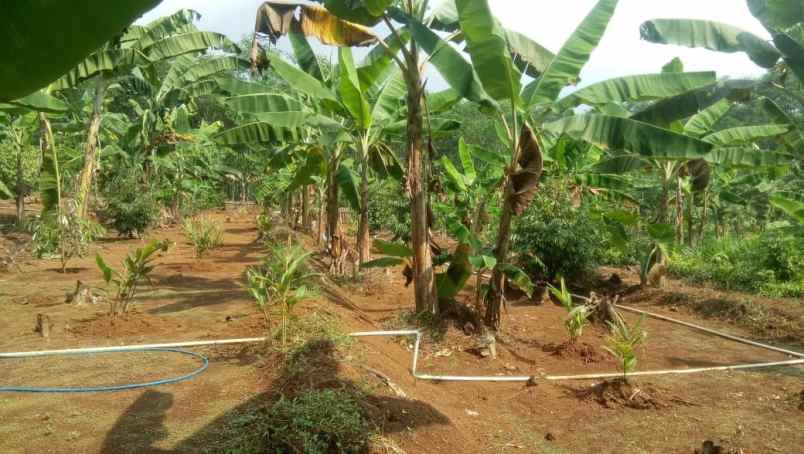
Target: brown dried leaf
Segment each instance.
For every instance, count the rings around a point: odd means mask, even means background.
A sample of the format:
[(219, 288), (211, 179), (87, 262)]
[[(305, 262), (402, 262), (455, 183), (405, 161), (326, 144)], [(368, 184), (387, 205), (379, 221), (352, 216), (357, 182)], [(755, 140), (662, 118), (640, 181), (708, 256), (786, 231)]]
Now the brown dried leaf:
[(684, 169), (684, 174), (689, 175), (691, 180), (691, 184), (693, 192), (701, 192), (707, 188), (710, 182), (711, 176), (711, 169), (709, 164), (706, 160), (700, 159), (692, 160), (686, 163)]
[(324, 44), (339, 46), (367, 46), (375, 43), (379, 40), (369, 29), (360, 25), (346, 21), (332, 14), (325, 8), (320, 6), (304, 4), (296, 0), (272, 0), (263, 3), (258, 9), (255, 27), (255, 32), (266, 35), (274, 43), (289, 32), (292, 26), (298, 26), (294, 16), (296, 11), (300, 10), (300, 28), (304, 35), (315, 37)]
[(274, 0), (263, 3), (258, 9), (255, 27), (255, 32), (267, 35), (273, 44), (277, 39), (287, 34), (290, 29), (294, 16), (294, 12), (300, 3), (296, 1), (280, 0)]
[(511, 175), (511, 183), (513, 187), (513, 192), (509, 199), (509, 203), (516, 215), (522, 215), (534, 198), (539, 187), (539, 183), (543, 170), (543, 159), (539, 145), (533, 130), (526, 123), (523, 127), (519, 143), (519, 149), (518, 170)]
[(339, 18), (331, 14), (323, 7), (312, 5), (306, 5), (302, 7), (301, 22), (301, 30), (307, 36), (314, 36), (324, 44), (339, 46), (370, 46), (379, 40), (368, 28)]

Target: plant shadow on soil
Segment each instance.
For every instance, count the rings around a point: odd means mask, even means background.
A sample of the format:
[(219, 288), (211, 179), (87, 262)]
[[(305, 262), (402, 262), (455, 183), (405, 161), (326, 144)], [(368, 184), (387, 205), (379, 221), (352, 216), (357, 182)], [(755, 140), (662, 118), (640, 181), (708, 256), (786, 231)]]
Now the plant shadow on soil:
[[(364, 415), (381, 435), (385, 435), (414, 430), (421, 426), (453, 424), (448, 418), (429, 404), (409, 399), (367, 392), (367, 386), (361, 386), (358, 381), (362, 376), (355, 368), (339, 359), (336, 345), (329, 339), (313, 339), (284, 357), (283, 365), (264, 392), (223, 414), (181, 442), (172, 449), (162, 449), (153, 445), (166, 438), (168, 430), (165, 424), (166, 414), (173, 404), (173, 394), (147, 389), (117, 420), (106, 436), (100, 453), (113, 454), (124, 452), (153, 453), (238, 452), (253, 452), (239, 449), (239, 442), (246, 437), (252, 438), (247, 442), (251, 448), (255, 440), (271, 452), (294, 452), (283, 446), (272, 445), (268, 428), (259, 424), (260, 415), (264, 415), (281, 397), (292, 398), (309, 391), (333, 390), (346, 392), (355, 396)], [(266, 369), (280, 362), (278, 358), (265, 361)], [(367, 440), (371, 434), (365, 434)]]

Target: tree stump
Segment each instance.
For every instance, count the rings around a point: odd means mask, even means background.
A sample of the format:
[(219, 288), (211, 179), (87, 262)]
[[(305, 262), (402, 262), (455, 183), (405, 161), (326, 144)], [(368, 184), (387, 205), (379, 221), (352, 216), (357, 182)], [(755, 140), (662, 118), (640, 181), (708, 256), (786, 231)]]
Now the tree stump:
[(42, 314), (37, 314), (36, 321), (36, 325), (34, 331), (35, 332), (40, 334), (40, 336), (46, 339), (49, 339), (52, 327), (52, 323), (48, 315)]

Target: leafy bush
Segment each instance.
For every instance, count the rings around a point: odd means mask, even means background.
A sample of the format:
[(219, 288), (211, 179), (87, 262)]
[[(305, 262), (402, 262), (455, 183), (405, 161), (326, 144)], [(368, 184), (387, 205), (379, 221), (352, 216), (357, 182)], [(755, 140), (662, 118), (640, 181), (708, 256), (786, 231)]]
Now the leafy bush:
[(774, 297), (804, 297), (804, 240), (775, 231), (769, 231), (759, 235), (743, 238), (708, 239), (699, 247), (682, 249), (669, 260), (668, 271), (672, 274), (696, 282), (711, 282), (724, 289), (755, 292)]
[(586, 207), (574, 208), (568, 192), (554, 184), (553, 188), (548, 188), (538, 193), (536, 198), (528, 209), (515, 223), (513, 228), (512, 243), (513, 250), (518, 253), (521, 266), (531, 275), (554, 281), (560, 276), (570, 279), (581, 278), (595, 267), (602, 253), (601, 236), (600, 232)]
[(223, 235), (223, 230), (220, 223), (208, 218), (200, 217), (187, 219), (183, 222), (182, 227), (183, 232), (188, 241), (193, 245), (196, 257), (201, 258), (207, 252), (217, 247), (221, 244)]
[(333, 452), (346, 453), (356, 453), (366, 448), (371, 428), (354, 394), (343, 390), (311, 390), (291, 399), (281, 399), (268, 412), (268, 444), (274, 453), (285, 449), (293, 453), (322, 454)]
[(59, 258), (61, 262), (62, 272), (66, 271), (67, 263), (73, 258), (86, 256), (89, 252), (89, 247), (92, 242), (105, 234), (103, 227), (91, 220), (84, 219), (76, 214), (74, 204), (68, 204), (68, 208), (60, 215), (53, 213), (32, 222), (30, 227), (32, 234), (32, 251), (34, 256), (38, 258)]
[(111, 220), (110, 225), (122, 235), (131, 237), (143, 234), (158, 221), (160, 213), (160, 207), (154, 191), (149, 185), (141, 183), (138, 171), (125, 168), (106, 181), (103, 188), (103, 195), (107, 204), (106, 214)]

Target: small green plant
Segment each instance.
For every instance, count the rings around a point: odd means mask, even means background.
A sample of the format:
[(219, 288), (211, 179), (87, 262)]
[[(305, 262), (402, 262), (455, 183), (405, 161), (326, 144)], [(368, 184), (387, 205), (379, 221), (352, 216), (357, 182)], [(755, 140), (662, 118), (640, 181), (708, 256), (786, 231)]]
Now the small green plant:
[(96, 262), (103, 275), (103, 278), (107, 285), (112, 285), (116, 288), (114, 297), (109, 299), (111, 320), (113, 320), (119, 315), (127, 313), (140, 285), (144, 283), (150, 283), (150, 274), (154, 269), (155, 253), (160, 250), (166, 253), (168, 245), (167, 241), (152, 241), (146, 246), (128, 254), (122, 263), (123, 271), (119, 272), (112, 269), (108, 266), (100, 255), (96, 255)]
[(223, 231), (219, 223), (207, 218), (199, 217), (187, 219), (183, 222), (182, 227), (183, 232), (189, 242), (193, 245), (195, 254), (197, 258), (201, 258), (207, 252), (217, 247), (222, 243)]
[(566, 286), (564, 278), (561, 278), (561, 288), (559, 289), (551, 285), (548, 287), (550, 292), (558, 299), (567, 312), (567, 316), (564, 321), (564, 326), (569, 336), (570, 343), (575, 343), (582, 334), (584, 328), (588, 323), (590, 312), (588, 307), (584, 305), (575, 306), (572, 300), (572, 296)]
[(281, 334), (282, 346), (287, 342), (288, 320), (295, 305), (313, 295), (310, 282), (319, 275), (308, 270), (307, 262), (311, 254), (296, 246), (274, 245), (262, 265), (248, 268), (246, 274), (248, 285), (248, 290), (265, 317), (266, 326), (270, 332), (271, 317), (270, 312), (270, 306), (279, 306), (281, 317)]
[(637, 362), (635, 350), (646, 339), (646, 334), (641, 327), (644, 320), (644, 315), (631, 327), (620, 317), (615, 318), (614, 322), (609, 321), (610, 333), (605, 339), (605, 344), (603, 348), (616, 359), (619, 367), (623, 374), (623, 380), (627, 382), (627, 375), (635, 370)]
[(264, 240), (268, 239), (269, 234), (273, 228), (273, 224), (270, 215), (266, 214), (261, 214), (257, 216), (256, 222), (260, 240)]

